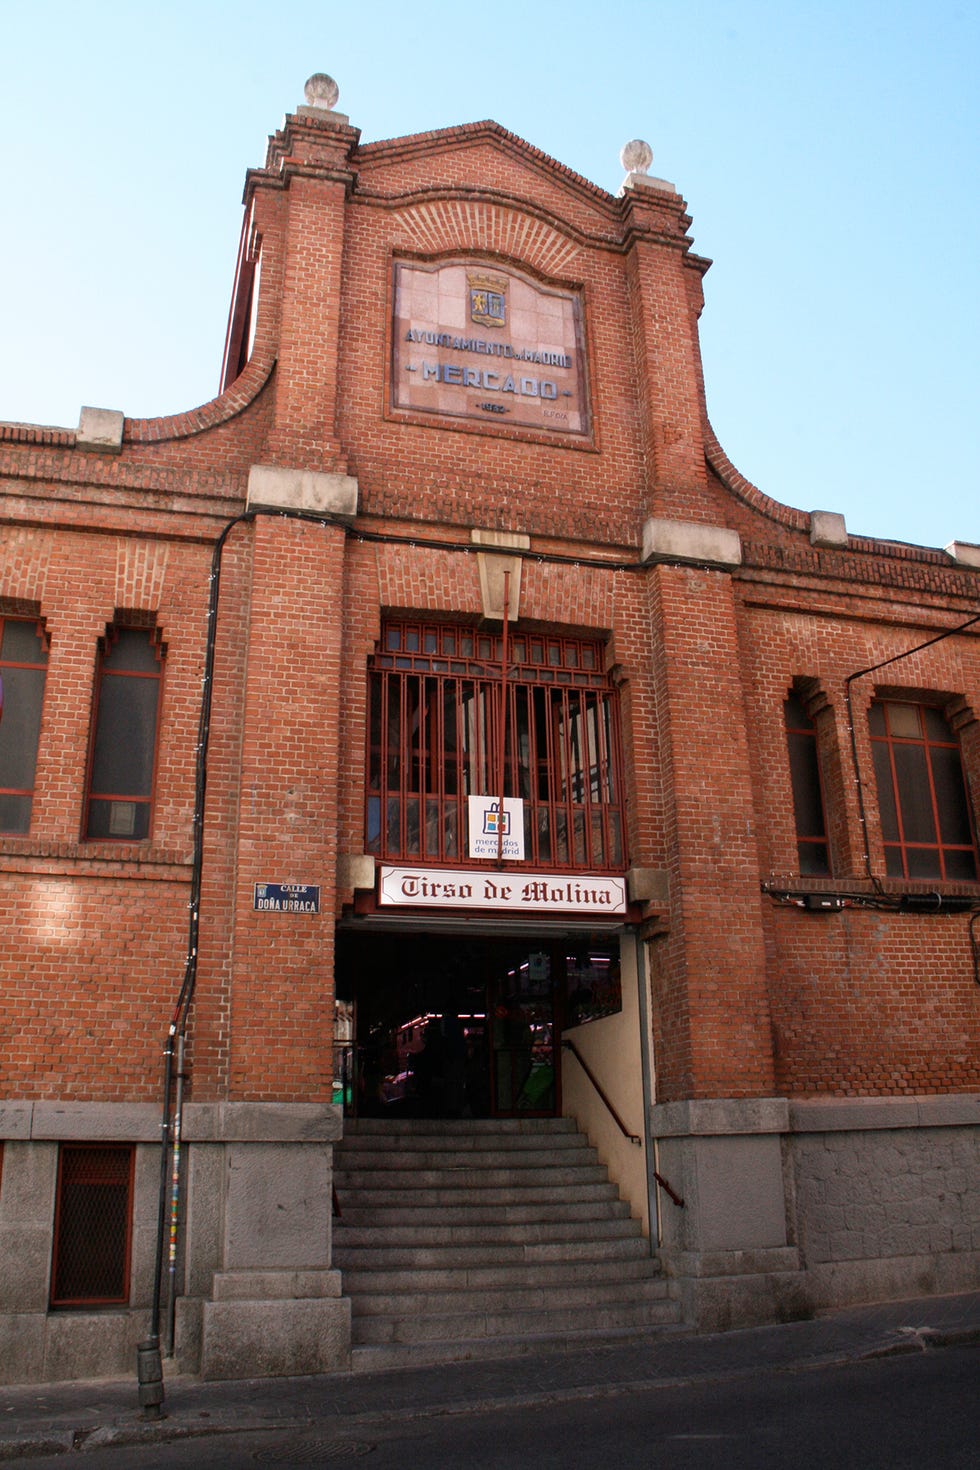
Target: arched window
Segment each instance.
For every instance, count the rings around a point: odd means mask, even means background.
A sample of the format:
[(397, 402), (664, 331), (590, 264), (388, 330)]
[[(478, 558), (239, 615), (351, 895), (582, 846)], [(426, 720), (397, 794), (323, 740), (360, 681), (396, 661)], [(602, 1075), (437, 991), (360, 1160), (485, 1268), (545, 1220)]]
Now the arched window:
[(84, 833), (89, 839), (144, 840), (150, 833), (164, 651), (156, 629), (113, 624), (101, 642), (97, 672)]
[(800, 874), (810, 876), (828, 876), (831, 871), (818, 750), (817, 728), (800, 695), (793, 690), (784, 701), (784, 718), (789, 758)]
[(28, 833), (30, 825), (37, 753), (48, 656), (47, 642), (42, 624), (36, 620), (0, 616), (0, 833)]
[(887, 874), (901, 877), (976, 880), (978, 871), (976, 845), (958, 741), (940, 708), (920, 703), (888, 699), (874, 702), (869, 717)]

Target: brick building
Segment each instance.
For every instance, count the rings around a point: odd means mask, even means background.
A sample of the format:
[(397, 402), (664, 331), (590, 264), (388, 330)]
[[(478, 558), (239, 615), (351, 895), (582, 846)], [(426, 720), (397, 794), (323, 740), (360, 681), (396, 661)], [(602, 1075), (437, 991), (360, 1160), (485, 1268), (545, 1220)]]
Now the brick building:
[(980, 806), (980, 547), (957, 543), (942, 551), (849, 537), (842, 515), (792, 510), (756, 490), (728, 461), (707, 422), (697, 335), (706, 261), (692, 252), (684, 201), (634, 143), (614, 197), (490, 121), (366, 145), (315, 78), (245, 185), (245, 216), (219, 397), (180, 416), (146, 420), (84, 408), (77, 431), (0, 423), (0, 853), (4, 996), (0, 1090), (0, 1380), (35, 1380), (125, 1370), (152, 1317), (183, 1367), (212, 1375), (342, 1368), (350, 1362), (352, 1297), (331, 1205), (334, 1152), (361, 1134), (397, 1163), (414, 1138), (567, 1137), (553, 1119), (574, 1119), (617, 1184), (676, 1319), (710, 1328), (802, 1315), (825, 1305), (978, 1285), (980, 1104), (977, 811)]

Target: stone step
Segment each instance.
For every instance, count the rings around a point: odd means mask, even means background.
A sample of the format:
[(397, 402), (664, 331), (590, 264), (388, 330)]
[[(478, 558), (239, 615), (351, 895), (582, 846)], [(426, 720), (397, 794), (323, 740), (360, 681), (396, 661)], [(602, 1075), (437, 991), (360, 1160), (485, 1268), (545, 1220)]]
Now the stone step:
[(403, 1119), (359, 1121), (337, 1150), (335, 1183), (342, 1213), (334, 1226), (334, 1261), (343, 1273), (343, 1291), (351, 1301), (355, 1370), (511, 1355), (529, 1350), (552, 1351), (669, 1330), (680, 1315), (648, 1244), (590, 1145), (569, 1120), (458, 1120), (448, 1123)]
[[(479, 1192), (479, 1205), (556, 1204), (566, 1202), (569, 1198), (567, 1188), (559, 1186), (540, 1186), (536, 1184), (531, 1185), (502, 1187), (484, 1187)], [(361, 1209), (404, 1205), (406, 1196), (404, 1188), (384, 1188), (361, 1188), (347, 1196), (352, 1207)], [(425, 1205), (430, 1206), (434, 1203), (448, 1206), (473, 1204), (475, 1192), (472, 1188), (450, 1187), (440, 1190), (425, 1191)], [(579, 1203), (619, 1200), (619, 1195), (614, 1185), (606, 1181), (579, 1185), (575, 1191), (575, 1200)], [(338, 1188), (338, 1196), (343, 1215), (346, 1216), (344, 1185), (342, 1180)]]
[(580, 1307), (530, 1310), (504, 1310), (469, 1313), (464, 1312), (434, 1315), (409, 1314), (396, 1317), (353, 1316), (351, 1341), (357, 1346), (370, 1344), (451, 1341), (455, 1338), (473, 1339), (518, 1336), (524, 1333), (579, 1331), (587, 1325), (592, 1332), (629, 1327), (645, 1327), (675, 1321), (675, 1303), (665, 1299), (592, 1306), (584, 1310)]
[(646, 1343), (669, 1341), (674, 1338), (690, 1335), (690, 1329), (672, 1322), (649, 1327), (630, 1326), (600, 1331), (588, 1328), (571, 1331), (523, 1333), (513, 1336), (431, 1342), (356, 1346), (351, 1353), (352, 1372), (372, 1372), (430, 1366), (452, 1362), (497, 1360), (620, 1346), (625, 1342)]
[(627, 1215), (618, 1218), (594, 1220), (584, 1230), (582, 1222), (544, 1221), (524, 1224), (500, 1223), (481, 1225), (417, 1225), (407, 1224), (376, 1227), (341, 1223), (335, 1226), (334, 1238), (338, 1248), (360, 1245), (408, 1246), (443, 1245), (515, 1244), (524, 1245), (605, 1239), (638, 1233), (636, 1222)]
[(351, 1286), (349, 1294), (356, 1317), (377, 1316), (397, 1318), (420, 1315), (429, 1316), (486, 1315), (515, 1312), (553, 1312), (563, 1310), (591, 1311), (598, 1306), (627, 1305), (631, 1307), (667, 1299), (667, 1284), (661, 1276), (641, 1280), (590, 1280), (557, 1284), (505, 1284), (500, 1287), (434, 1291), (359, 1292)]
[(370, 1118), (346, 1119), (344, 1125), (344, 1137), (378, 1135), (385, 1139), (398, 1138), (420, 1134), (434, 1134), (440, 1138), (457, 1136), (463, 1140), (462, 1147), (493, 1134), (526, 1135), (533, 1139), (565, 1133), (580, 1137), (573, 1118), (556, 1118), (442, 1119), (436, 1120), (401, 1118)]
[(487, 1187), (519, 1187), (524, 1183), (565, 1189), (573, 1193), (581, 1185), (607, 1182), (608, 1177), (605, 1169), (596, 1163), (553, 1166), (541, 1164), (529, 1169), (518, 1167), (437, 1167), (408, 1170), (371, 1168), (359, 1169), (344, 1168), (337, 1173), (334, 1183), (342, 1204), (344, 1195), (362, 1188), (402, 1187), (411, 1195), (423, 1188), (468, 1188), (476, 1192)]
[(391, 1244), (384, 1233), (366, 1240), (346, 1240), (340, 1230), (335, 1235), (334, 1264), (345, 1273), (348, 1269), (439, 1270), (488, 1266), (566, 1264), (570, 1262), (623, 1261), (649, 1258), (648, 1244), (639, 1233), (623, 1235), (617, 1238), (565, 1240), (554, 1242), (499, 1242), (491, 1244), (482, 1238), (473, 1244), (432, 1244), (428, 1237), (424, 1245)]
[(645, 1247), (642, 1255), (588, 1261), (564, 1260), (549, 1263), (512, 1261), (499, 1265), (468, 1265), (403, 1270), (389, 1267), (372, 1267), (368, 1260), (363, 1267), (349, 1265), (344, 1271), (345, 1292), (358, 1297), (373, 1293), (432, 1292), (514, 1287), (578, 1284), (586, 1277), (591, 1282), (629, 1282), (655, 1280), (666, 1288), (666, 1280), (661, 1274), (658, 1260), (650, 1256)]
[(564, 1131), (544, 1134), (526, 1133), (522, 1134), (490, 1133), (471, 1137), (464, 1134), (416, 1133), (393, 1137), (382, 1134), (346, 1134), (337, 1146), (336, 1155), (342, 1159), (350, 1152), (396, 1157), (411, 1156), (417, 1151), (478, 1156), (495, 1151), (521, 1155), (531, 1155), (549, 1152), (560, 1153), (588, 1146), (579, 1133)]
[(415, 1175), (429, 1171), (467, 1171), (475, 1176), (496, 1169), (514, 1170), (523, 1174), (556, 1168), (578, 1168), (597, 1163), (597, 1152), (588, 1145), (582, 1142), (576, 1147), (558, 1149), (497, 1148), (478, 1150), (437, 1149), (385, 1150), (362, 1149), (353, 1145), (337, 1153), (336, 1170), (341, 1175), (350, 1176), (366, 1172), (382, 1172), (395, 1178), (406, 1175), (409, 1182)]
[(585, 1222), (618, 1218), (630, 1215), (628, 1203), (618, 1199), (596, 1202), (526, 1203), (522, 1201), (503, 1205), (486, 1205), (480, 1199), (464, 1205), (443, 1205), (431, 1202), (427, 1196), (417, 1203), (406, 1202), (396, 1206), (362, 1208), (359, 1203), (342, 1205), (345, 1225), (353, 1227), (423, 1226), (454, 1225), (480, 1227), (501, 1224), (535, 1224), (545, 1222)]

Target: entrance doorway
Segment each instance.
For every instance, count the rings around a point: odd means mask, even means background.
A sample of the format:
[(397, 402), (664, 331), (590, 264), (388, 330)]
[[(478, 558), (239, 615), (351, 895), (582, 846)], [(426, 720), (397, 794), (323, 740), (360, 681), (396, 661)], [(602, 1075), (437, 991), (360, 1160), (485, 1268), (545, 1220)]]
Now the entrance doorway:
[(575, 993), (582, 970), (600, 961), (608, 949), (571, 949), (567, 939), (532, 937), (525, 939), (373, 932), (357, 934), (337, 932), (337, 1006), (349, 1022), (350, 1037), (341, 1059), (346, 1110), (357, 1116), (472, 1117), (552, 1116), (560, 1111), (560, 1037), (569, 1015), (570, 984)]

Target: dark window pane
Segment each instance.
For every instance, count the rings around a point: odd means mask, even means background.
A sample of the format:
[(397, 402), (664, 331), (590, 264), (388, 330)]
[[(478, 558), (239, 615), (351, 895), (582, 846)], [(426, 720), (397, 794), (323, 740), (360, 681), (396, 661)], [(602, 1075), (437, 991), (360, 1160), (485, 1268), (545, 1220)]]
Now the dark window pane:
[(3, 715), (0, 721), (0, 787), (17, 791), (31, 791), (33, 787), (45, 681), (44, 670), (6, 667), (0, 670), (3, 686)]
[(380, 852), (380, 799), (376, 796), (370, 796), (367, 802), (367, 852), (372, 853)]
[(374, 674), (369, 681), (369, 743), (368, 766), (368, 788), (373, 791), (379, 790), (381, 778), (381, 699), (382, 683), (378, 676)]
[(396, 798), (388, 798), (386, 812), (386, 821), (387, 831), (386, 838), (388, 850), (393, 853), (401, 851), (400, 828), (400, 801)]
[(102, 660), (102, 669), (117, 672), (137, 672), (158, 675), (160, 671), (160, 662), (149, 631), (130, 628), (121, 628), (116, 631)]
[(869, 721), (869, 725), (872, 735), (882, 737), (886, 735), (886, 730), (884, 712), (883, 706), (879, 703), (875, 703), (870, 707), (868, 717)]
[(956, 748), (932, 746), (930, 753), (942, 842), (957, 845), (970, 845), (972, 838), (968, 813), (965, 788), (959, 752)]
[(143, 840), (149, 835), (150, 803), (141, 801), (92, 799), (90, 803), (86, 835), (92, 839)]
[(404, 852), (411, 856), (419, 856), (420, 850), (420, 835), (419, 824), (420, 820), (419, 801), (417, 797), (408, 797), (405, 802), (405, 829)]
[(18, 663), (47, 664), (47, 651), (43, 639), (35, 622), (12, 619), (4, 619), (2, 623), (2, 636), (0, 636), (0, 660)]
[(101, 681), (91, 783), (92, 793), (102, 795), (149, 796), (151, 791), (155, 748), (159, 680), (107, 675)]
[(806, 711), (802, 700), (797, 694), (792, 693), (784, 700), (784, 719), (787, 730), (793, 730), (812, 731), (813, 723)]
[(892, 747), (899, 798), (903, 835), (905, 842), (935, 842), (937, 838), (924, 746), (896, 744)]
[(896, 702), (888, 702), (885, 706), (889, 734), (894, 738), (911, 739), (922, 739), (922, 732), (918, 705)]
[(791, 733), (787, 735), (797, 837), (824, 837), (825, 830), (816, 742), (814, 737), (807, 734)]
[(828, 852), (826, 843), (809, 843), (799, 842), (798, 848), (800, 871), (801, 875), (810, 876), (829, 876), (830, 872)]
[(786, 729), (800, 873), (810, 876), (828, 876), (830, 871), (816, 733), (815, 725), (798, 694), (791, 692), (784, 702), (784, 721)]
[(973, 850), (947, 850), (944, 854), (944, 858), (947, 878), (952, 880), (973, 881), (977, 880), (977, 860)]
[(29, 832), (32, 801), (31, 796), (17, 796), (0, 793), (0, 832), (21, 834)]
[(940, 878), (942, 874), (939, 851), (938, 847), (906, 847), (907, 875), (911, 878)]
[(885, 847), (886, 872), (887, 876), (904, 876), (902, 857), (902, 849), (896, 845), (891, 845)]
[(611, 810), (610, 815), (610, 832), (611, 846), (610, 861), (612, 865), (617, 866), (621, 865), (624, 859), (624, 852), (622, 836), (622, 823), (621, 816), (618, 810)]
[(925, 733), (928, 740), (949, 743), (955, 743), (955, 738), (942, 712), (938, 708), (926, 706), (922, 711), (924, 722)]
[(883, 836), (886, 842), (897, 842), (899, 838), (898, 819), (893, 787), (888, 745), (875, 741), (872, 746), (879, 801), (880, 818)]

